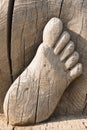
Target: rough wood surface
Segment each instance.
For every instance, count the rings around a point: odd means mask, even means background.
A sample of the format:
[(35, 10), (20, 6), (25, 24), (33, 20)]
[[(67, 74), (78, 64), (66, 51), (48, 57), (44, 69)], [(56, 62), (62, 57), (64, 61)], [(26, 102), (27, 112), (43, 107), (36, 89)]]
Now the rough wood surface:
[(71, 45), (70, 44), (70, 34), (66, 31), (62, 32), (63, 28), (63, 24), (61, 20), (55, 17), (54, 17), (47, 23), (44, 29), (43, 34), (43, 43), (40, 45), (34, 58), (28, 67), (23, 72), (14, 82), (9, 89), (6, 95), (4, 103), (4, 111), (5, 115), (7, 118), (7, 122), (13, 125), (24, 125), (28, 124), (29, 125), (38, 123), (47, 120), (53, 113), (59, 101), (65, 90), (69, 85), (69, 84), (82, 74), (82, 64), (78, 62), (79, 58), (79, 54), (73, 48), (73, 52), (68, 53), (67, 58), (65, 57), (63, 61), (60, 60), (60, 56), (69, 49), (69, 46), (67, 50), (67, 46)]
[(13, 15), (12, 26), (12, 33), (11, 46), (11, 50), (12, 68), (13, 78), (15, 79), (22, 70), (30, 63), (36, 52), (36, 49), (38, 46), (42, 41), (42, 32), (43, 28), (49, 19), (53, 17), (54, 15), (57, 17), (59, 16), (61, 1), (63, 0), (48, 0), (50, 1), (44, 0), (15, 0)]
[(9, 56), (8, 51), (8, 37), (7, 33), (8, 29), (8, 19), (7, 21), (8, 17), (8, 12), (9, 0), (0, 0), (0, 112), (4, 111), (3, 110), (3, 106), (2, 108), (3, 104), (4, 98), (7, 91), (11, 83), (11, 81), (10, 68), (8, 54)]
[(54, 118), (53, 116), (50, 120), (50, 121), (45, 122), (41, 124), (33, 126), (28, 126), (20, 127), (16, 126), (18, 127), (13, 127), (9, 125), (7, 125), (5, 117), (2, 115), (0, 115), (0, 130), (87, 130), (87, 117), (82, 116), (78, 116), (74, 117), (76, 116), (64, 117), (55, 118), (57, 117)]
[[(71, 34), (72, 40), (75, 41), (78, 52), (79, 50), (80, 56), (80, 61), (82, 62), (83, 66), (83, 74), (79, 79), (75, 81), (65, 93), (59, 105), (55, 114), (62, 113), (62, 114), (69, 113), (87, 113), (86, 95), (87, 93), (87, 61), (86, 63), (87, 55), (87, 5), (87, 1), (85, 0), (55, 0), (48, 0), (50, 1), (44, 0), (41, 1), (37, 0), (25, 0), (15, 0), (14, 10), (13, 14), (12, 23), (12, 31), (11, 44), (11, 48), (10, 52), (11, 54), (12, 68), (10, 68), (12, 71), (13, 78), (15, 79), (30, 62), (35, 54), (37, 46), (41, 43), (42, 39), (42, 30), (47, 21), (51, 18), (55, 16), (57, 17), (61, 17), (64, 23), (65, 29), (68, 28), (68, 29)], [(0, 31), (0, 55), (1, 53), (0, 60), (0, 64), (1, 68), (0, 69), (2, 72), (0, 79), (0, 88), (2, 88), (0, 95), (0, 100), (3, 100), (5, 94), (9, 86), (11, 80), (10, 79), (10, 75), (9, 66), (7, 54), (7, 39), (6, 41), (7, 35), (7, 15), (8, 1), (4, 0), (0, 2)], [(3, 105), (0, 105), (1, 109)], [(5, 85), (5, 90), (4, 88)]]
[(12, 34), (12, 43), (11, 41), (12, 46), (11, 50), (12, 56), (12, 67), (14, 80), (17, 76), (25, 67), (32, 59), (36, 52), (36, 49), (42, 40), (42, 30), (45, 24), (49, 19), (50, 18), (55, 17), (53, 16), (61, 17), (64, 23), (65, 29), (69, 28), (68, 29), (68, 30), (71, 34), (72, 41), (73, 40), (76, 44), (77, 50), (79, 51), (80, 55), (80, 60), (83, 64), (83, 68), (84, 68), (83, 74), (79, 79), (75, 81), (65, 93), (58, 107), (57, 108), (56, 114), (61, 113), (63, 114), (68, 113), (83, 113), (87, 111), (83, 108), (86, 108), (86, 104), (85, 99), (86, 101), (87, 87), (87, 70), (86, 68), (87, 64), (86, 59), (87, 59), (86, 55), (87, 51), (87, 40), (86, 42), (87, 36), (86, 37), (87, 31), (87, 19), (87, 4), (86, 0), (74, 0), (76, 1), (70, 0), (52, 0), (46, 1), (48, 0), (39, 1), (31, 0), (27, 1), (17, 0), (15, 2), (13, 17)]
[(83, 65), (83, 72), (82, 76), (75, 81), (67, 90), (64, 94), (64, 95), (61, 100), (60, 104), (58, 105), (57, 112), (60, 113), (83, 113), (87, 114), (87, 81), (87, 48), (87, 1), (85, 0), (74, 0), (76, 1), (70, 0), (64, 0), (62, 5), (62, 9), (61, 14), (60, 16), (64, 23), (66, 29), (67, 28), (68, 28), (71, 35), (72, 39), (76, 44), (77, 51), (79, 52), (80, 56), (80, 61)]

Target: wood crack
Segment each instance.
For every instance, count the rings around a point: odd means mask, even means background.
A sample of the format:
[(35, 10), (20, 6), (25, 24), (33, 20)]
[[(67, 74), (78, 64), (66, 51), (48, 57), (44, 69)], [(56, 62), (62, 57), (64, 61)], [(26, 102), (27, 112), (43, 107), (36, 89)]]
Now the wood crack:
[(18, 94), (19, 92), (18, 93), (19, 89), (21, 80), (21, 77), (19, 75), (18, 82), (17, 88), (16, 99), (16, 103), (17, 101)]
[(64, 0), (61, 1), (61, 2), (59, 14), (59, 19), (61, 16), (61, 14), (63, 6)]
[(13, 127), (12, 130), (15, 130), (15, 127)]
[[(23, 37), (25, 27), (27, 16), (27, 11), (28, 13), (27, 8), (27, 3), (26, 5), (25, 17), (25, 21), (24, 21), (21, 33), (21, 43), (23, 43), (24, 51), (24, 69), (25, 67), (25, 39)], [(28, 1), (25, 2), (28, 3)]]
[(47, 1), (47, 21), (49, 16), (48, 10), (49, 8), (48, 4), (48, 0)]
[[(9, 101), (8, 99), (7, 110), (7, 126), (9, 123)], [(9, 98), (10, 100), (10, 96), (9, 94)]]
[(35, 4), (36, 16), (36, 24), (35, 22), (36, 26), (35, 24), (36, 29), (36, 33), (34, 41), (34, 45), (36, 42), (36, 41), (38, 30), (37, 25), (38, 27), (38, 13), (37, 4), (35, 0)]
[(11, 53), (11, 36), (12, 24), (12, 20), (14, 7), (15, 0), (9, 0), (9, 4), (7, 18), (8, 16), (7, 23), (7, 46), (8, 56), (9, 62), (10, 72), (11, 80), (13, 83), (13, 77), (12, 70), (12, 66)]
[(40, 71), (39, 80), (37, 93), (37, 100), (36, 105), (35, 118), (35, 124), (37, 120), (37, 113), (38, 107), (39, 97), (40, 85), (41, 76), (41, 72)]

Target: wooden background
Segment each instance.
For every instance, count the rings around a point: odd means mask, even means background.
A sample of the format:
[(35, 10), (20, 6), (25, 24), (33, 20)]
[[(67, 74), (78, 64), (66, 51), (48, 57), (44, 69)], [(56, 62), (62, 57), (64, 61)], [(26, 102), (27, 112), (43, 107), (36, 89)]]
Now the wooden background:
[(70, 86), (65, 92), (54, 114), (56, 115), (63, 114), (87, 114), (86, 104), (87, 86), (87, 0), (12, 0), (14, 1), (8, 0), (1, 0), (0, 3), (0, 112), (2, 112), (3, 104), (4, 97), (7, 91), (11, 84), (17, 77), (26, 67), (31, 61), (34, 56), (36, 52), (37, 48), (42, 41), (42, 31), (45, 25), (49, 19), (53, 17), (57, 17), (61, 18), (64, 24), (64, 30), (68, 30), (71, 34), (71, 38), (75, 43), (76, 48), (80, 55), (80, 61), (83, 65), (83, 73), (77, 80), (73, 82)]

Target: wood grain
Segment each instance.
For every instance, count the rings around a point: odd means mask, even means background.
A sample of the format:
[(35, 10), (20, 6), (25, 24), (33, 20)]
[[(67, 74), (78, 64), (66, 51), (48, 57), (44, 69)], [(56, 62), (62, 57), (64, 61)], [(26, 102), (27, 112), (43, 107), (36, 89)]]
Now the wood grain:
[(0, 112), (4, 111), (1, 109), (3, 109), (2, 105), (3, 107), (3, 103), (4, 97), (11, 83), (10, 67), (9, 65), (8, 50), (8, 42), (7, 44), (8, 38), (7, 32), (8, 28), (8, 12), (9, 0), (1, 0), (0, 3)]
[(23, 70), (31, 61), (34, 56), (36, 52), (36, 50), (38, 46), (42, 41), (42, 32), (45, 25), (50, 18), (55, 16), (58, 17), (59, 15), (60, 8), (61, 2), (63, 0), (57, 0), (59, 1), (53, 0), (48, 0), (50, 1), (44, 0), (16, 0), (15, 2), (13, 16), (12, 27), (12, 31), (11, 48), (11, 52), (12, 66), (13, 78), (15, 79)]
[(14, 127), (6, 124), (6, 120), (4, 116), (2, 115), (0, 115), (0, 130), (87, 130), (87, 117), (81, 116), (77, 116), (63, 117), (55, 118), (57, 117), (53, 117), (49, 120), (51, 121), (44, 122), (44, 123), (32, 126), (17, 127), (19, 126)]
[(87, 113), (87, 105), (86, 101), (87, 87), (87, 60), (86, 62), (87, 56), (87, 1), (85, 0), (74, 0), (76, 1), (71, 0), (67, 1), (68, 0), (64, 0), (60, 17), (62, 20), (65, 26), (69, 31), (71, 35), (72, 40), (75, 42), (75, 46), (80, 55), (80, 59), (79, 62), (81, 62), (83, 66), (83, 74), (74, 82), (70, 86), (66, 91), (63, 96), (59, 105), (58, 104), (57, 112), (56, 114), (60, 113), (62, 114), (69, 113), (67, 114), (72, 114)]
[[(60, 113), (64, 114), (67, 113), (72, 113), (70, 114), (79, 113), (83, 113), (83, 109), (86, 114), (87, 110), (84, 109), (86, 105), (85, 100), (86, 102), (87, 86), (87, 35), (87, 1), (85, 0), (74, 0), (76, 1), (70, 0), (48, 0), (50, 1), (44, 0), (36, 0), (38, 1), (32, 0), (16, 0), (15, 2), (12, 21), (11, 49), (10, 52), (11, 53), (12, 69), (13, 78), (15, 79), (24, 69), (31, 61), (36, 52), (37, 46), (41, 43), (42, 39), (42, 32), (43, 28), (49, 19), (55, 16), (59, 18), (59, 15), (64, 23), (65, 29), (63, 30), (68, 30), (71, 34), (72, 39), (76, 44), (77, 50), (80, 54), (80, 62), (82, 62), (83, 66), (83, 72), (82, 76), (78, 79), (71, 85), (70, 86), (65, 93), (55, 113), (57, 115)], [(0, 55), (0, 98), (1, 102), (0, 104), (2, 104), (5, 94), (11, 82), (10, 70), (8, 57), (7, 46), (7, 21), (8, 1), (6, 0), (2, 0), (0, 3)]]
[(60, 15), (60, 17), (63, 21), (65, 28), (64, 30), (69, 30), (70, 34), (71, 34), (71, 38), (75, 43), (77, 50), (80, 54), (80, 62), (82, 62), (83, 66), (83, 73), (81, 77), (75, 81), (65, 93), (55, 113), (56, 115), (59, 113), (65, 114), (66, 113), (74, 114), (75, 113), (82, 113), (84, 108), (85, 108), (85, 101), (87, 90), (87, 82), (86, 84), (87, 78), (87, 64), (86, 59), (87, 47), (87, 35), (86, 37), (87, 32), (87, 28), (86, 24), (87, 18), (87, 4), (86, 0), (74, 0), (76, 1), (70, 0), (52, 0), (46, 1), (48, 0), (38, 1), (32, 0), (26, 1), (20, 0), (16, 0), (14, 8), (13, 18), (12, 31), (12, 39), (11, 43), (12, 49), (11, 47), (12, 65), (12, 69), (14, 80), (22, 71), (31, 61), (36, 52), (37, 46), (41, 43), (42, 39), (42, 32), (43, 28), (48, 20), (54, 16), (59, 17)]

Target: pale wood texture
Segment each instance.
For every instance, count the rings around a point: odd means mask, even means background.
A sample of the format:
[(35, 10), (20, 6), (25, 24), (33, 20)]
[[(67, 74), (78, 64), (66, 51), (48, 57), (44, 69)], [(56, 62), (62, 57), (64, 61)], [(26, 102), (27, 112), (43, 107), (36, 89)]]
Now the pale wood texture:
[[(86, 107), (86, 103), (87, 85), (87, 61), (86, 63), (87, 55), (86, 57), (87, 51), (87, 1), (85, 0), (58, 0), (54, 0), (46, 1), (48, 0), (38, 1), (32, 0), (27, 2), (27, 0), (15, 0), (14, 10), (13, 14), (12, 29), (11, 50), (12, 71), (14, 79), (19, 75), (19, 74), (30, 62), (35, 54), (37, 46), (39, 45), (42, 40), (42, 30), (44, 26), (48, 20), (49, 19), (55, 16), (57, 17), (61, 17), (64, 23), (66, 29), (67, 28), (68, 28), (73, 40), (75, 41), (77, 48), (80, 54), (80, 62), (82, 62), (83, 66), (83, 75), (71, 85), (64, 95), (57, 109), (56, 114), (61, 113), (63, 114), (68, 113), (82, 113), (84, 109), (85, 114), (86, 113), (87, 113)], [(7, 15), (8, 1), (6, 0), (2, 0), (0, 3), (0, 31), (0, 60), (0, 64), (1, 68), (0, 68), (2, 72), (0, 80), (0, 88), (2, 88), (0, 96), (3, 97), (3, 98), (0, 98), (0, 100), (3, 100), (4, 96), (9, 86), (11, 79), (10, 81), (10, 76), (8, 60), (7, 53), (7, 24)], [(3, 55), (5, 57), (2, 57), (2, 53)], [(5, 90), (4, 88), (5, 85)]]
[(6, 95), (4, 103), (4, 112), (7, 118), (7, 122), (13, 125), (24, 125), (28, 124), (29, 125), (41, 122), (49, 118), (53, 113), (59, 101), (65, 90), (69, 85), (75, 79), (82, 74), (82, 66), (80, 62), (78, 65), (79, 55), (74, 49), (72, 53), (73, 54), (69, 54), (67, 59), (65, 58), (62, 63), (62, 61), (60, 61), (60, 56), (65, 50), (67, 45), (68, 47), (70, 43), (70, 34), (67, 32), (62, 32), (63, 28), (63, 25), (61, 20), (57, 18), (52, 18), (46, 25), (43, 32), (43, 43), (40, 45), (34, 58), (30, 64), (25, 70), (14, 82), (9, 89)]
[(3, 110), (3, 103), (5, 95), (11, 83), (10, 67), (9, 66), (8, 52), (7, 37), (7, 18), (8, 20), (7, 16), (9, 3), (9, 0), (0, 0), (0, 112), (4, 111)]
[(18, 127), (13, 127), (9, 125), (7, 125), (5, 117), (2, 115), (0, 115), (0, 130), (87, 130), (87, 117), (82, 116), (78, 116), (74, 117), (75, 116), (65, 117), (58, 117), (60, 118), (53, 117), (49, 120), (51, 121), (47, 121), (46, 123), (39, 124), (34, 126), (28, 126), (20, 127), (16, 126)]
[(54, 14), (57, 18), (59, 16), (61, 1), (63, 0), (57, 0), (59, 1), (53, 0), (48, 0), (50, 1), (44, 0), (16, 0), (15, 2), (13, 14), (12, 29), (11, 49), (11, 53), (12, 65), (13, 78), (15, 79), (18, 75), (31, 61), (36, 52), (36, 50), (38, 46), (42, 41), (42, 32), (44, 27), (48, 20), (54, 16)]
[(85, 0), (74, 0), (76, 1), (70, 0), (64, 0), (62, 8), (61, 14), (60, 16), (64, 23), (66, 29), (67, 28), (68, 28), (71, 35), (73, 41), (75, 41), (76, 46), (78, 53), (79, 51), (80, 57), (80, 61), (83, 65), (83, 72), (82, 76), (75, 81), (66, 91), (63, 96), (59, 105), (58, 104), (57, 112), (60, 113), (64, 114), (65, 113), (69, 113), (73, 114), (78, 113), (87, 113), (87, 80), (87, 47), (87, 1)]
[(86, 55), (87, 51), (87, 40), (86, 42), (87, 36), (86, 37), (87, 31), (87, 21), (86, 23), (87, 15), (86, 11), (87, 13), (86, 7), (87, 9), (87, 4), (86, 0), (74, 0), (76, 1), (70, 0), (54, 0), (46, 1), (48, 0), (39, 1), (31, 0), (27, 1), (21, 0), (16, 0), (15, 3), (13, 16), (12, 29), (12, 43), (11, 41), (12, 46), (11, 50), (12, 56), (12, 67), (14, 80), (17, 76), (25, 67), (32, 59), (36, 52), (36, 49), (42, 40), (42, 30), (47, 21), (51, 18), (55, 16), (57, 17), (61, 17), (64, 23), (65, 28), (67, 31), (67, 27), (71, 35), (72, 40), (75, 42), (78, 52), (79, 50), (80, 56), (80, 60), (83, 64), (83, 74), (79, 79), (75, 81), (65, 93), (60, 103), (57, 108), (56, 114), (60, 113), (62, 114), (69, 113), (73, 114), (78, 113), (82, 113), (84, 109), (85, 111), (85, 102), (87, 90), (87, 82), (86, 84), (87, 78), (87, 64), (86, 59), (87, 59)]

